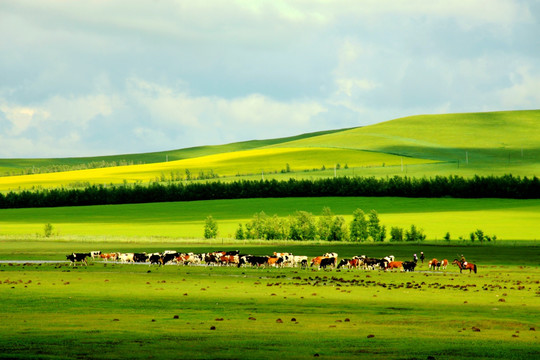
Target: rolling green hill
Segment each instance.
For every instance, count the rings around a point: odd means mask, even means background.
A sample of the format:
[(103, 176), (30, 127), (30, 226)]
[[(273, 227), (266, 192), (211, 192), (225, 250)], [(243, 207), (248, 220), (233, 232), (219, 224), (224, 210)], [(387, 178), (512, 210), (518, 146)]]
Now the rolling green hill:
[(312, 138), (301, 139), (271, 146), (277, 147), (284, 146), (298, 146), (302, 147), (313, 146), (319, 147), (323, 146), (366, 150), (415, 158), (428, 159), (456, 163), (460, 162), (461, 168), (468, 168), (474, 172), (481, 174), (491, 171), (527, 175), (536, 175), (540, 169), (540, 110), (518, 111), (433, 115), (423, 115), (401, 118), (369, 126), (342, 131), (338, 133), (327, 134)]
[[(403, 175), (419, 177), (439, 175), (458, 175), (466, 177), (477, 175), (500, 175), (537, 176), (540, 172), (540, 110), (516, 111), (412, 116), (363, 127), (313, 133), (278, 139), (248, 141), (216, 146), (205, 146), (162, 152), (87, 158), (43, 159), (14, 159), (0, 160), (0, 173), (15, 173), (22, 168), (37, 168), (41, 174), (35, 175), (0, 177), (0, 191), (38, 187), (79, 186), (86, 184), (97, 184), (208, 179), (218, 177), (222, 180), (244, 178), (269, 178), (286, 179), (292, 177), (311, 178), (337, 176), (386, 176)], [(58, 165), (76, 166), (92, 163), (100, 169), (94, 169), (49, 173), (41, 170)], [(111, 164), (115, 166), (102, 168)]]

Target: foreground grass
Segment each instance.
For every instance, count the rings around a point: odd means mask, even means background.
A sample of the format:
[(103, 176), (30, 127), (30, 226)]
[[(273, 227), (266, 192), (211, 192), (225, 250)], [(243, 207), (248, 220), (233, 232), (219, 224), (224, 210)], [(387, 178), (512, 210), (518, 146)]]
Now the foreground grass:
[(210, 215), (218, 222), (220, 238), (233, 238), (239, 223), (245, 224), (257, 213), (264, 211), (267, 215), (285, 217), (292, 215), (298, 210), (310, 212), (316, 216), (321, 215), (323, 207), (329, 207), (335, 215), (343, 216), (348, 223), (352, 218), (352, 213), (358, 208), (363, 209), (366, 213), (373, 209), (378, 212), (381, 222), (389, 230), (395, 226), (407, 229), (413, 224), (422, 229), (430, 240), (442, 239), (448, 231), (455, 242), (460, 237), (469, 240), (469, 234), (479, 229), (502, 240), (538, 240), (537, 225), (540, 221), (540, 200), (484, 199), (456, 199), (330, 197), (326, 198), (299, 198), (226, 200), (98, 206), (28, 209), (0, 209), (0, 235), (18, 237), (32, 235), (43, 235), (44, 224), (51, 223), (59, 237), (88, 236), (94, 237), (160, 238), (165, 237), (173, 239), (202, 237), (205, 219)]
[[(416, 273), (393, 273), (354, 271), (324, 271), (293, 269), (253, 269), (217, 267), (194, 267), (127, 265), (94, 263), (87, 267), (71, 268), (65, 265), (0, 264), (0, 317), (0, 358), (67, 359), (77, 358), (140, 359), (155, 357), (163, 359), (250, 358), (311, 358), (315, 356), (334, 359), (363, 356), (372, 359), (425, 359), (429, 356), (439, 359), (532, 359), (540, 350), (538, 339), (540, 305), (538, 279), (540, 274), (538, 264), (523, 265), (517, 252), (508, 254), (508, 248), (491, 248), (491, 261), (481, 265), (477, 275), (459, 274), (454, 268), (438, 273), (425, 272), (425, 264)], [(321, 253), (326, 248), (306, 247), (305, 251)], [(373, 247), (371, 253), (387, 252), (388, 248)], [(340, 248), (344, 254), (356, 250)], [(539, 250), (533, 248), (532, 259)], [(497, 259), (506, 259), (502, 266)]]

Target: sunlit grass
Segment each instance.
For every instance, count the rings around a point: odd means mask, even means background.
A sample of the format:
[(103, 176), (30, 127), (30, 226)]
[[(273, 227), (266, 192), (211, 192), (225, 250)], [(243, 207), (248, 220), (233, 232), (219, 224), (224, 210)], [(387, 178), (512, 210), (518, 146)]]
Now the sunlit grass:
[(255, 214), (262, 211), (271, 216), (275, 214), (281, 217), (288, 217), (297, 211), (307, 211), (316, 216), (321, 215), (323, 207), (329, 207), (333, 213), (344, 217), (347, 222), (351, 221), (353, 211), (359, 208), (367, 212), (373, 209), (377, 211), (382, 224), (386, 226), (388, 231), (395, 226), (407, 229), (413, 224), (424, 231), (428, 239), (442, 239), (448, 231), (453, 239), (469, 239), (469, 234), (481, 228), (489, 236), (496, 235), (499, 240), (538, 240), (537, 226), (540, 222), (540, 200), (481, 199), (370, 198), (362, 197), (330, 197), (320, 198), (246, 199), (120, 205), (0, 210), (0, 235), (43, 235), (44, 224), (50, 223), (54, 226), (53, 233), (62, 236), (82, 236), (199, 238), (203, 236), (205, 218), (210, 215), (218, 222), (220, 238), (233, 238), (239, 223), (246, 224)]

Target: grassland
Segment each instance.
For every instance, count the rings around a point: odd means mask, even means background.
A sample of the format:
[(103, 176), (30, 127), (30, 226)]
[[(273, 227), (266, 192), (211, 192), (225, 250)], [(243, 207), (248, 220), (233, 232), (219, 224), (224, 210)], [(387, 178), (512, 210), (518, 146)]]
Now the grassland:
[[(74, 164), (92, 161), (128, 161), (138, 165), (21, 176), (0, 177), (0, 191), (40, 187), (77, 186), (81, 184), (99, 184), (183, 180), (187, 178), (186, 169), (195, 180), (200, 174), (218, 175), (223, 181), (240, 177), (253, 178), (302, 178), (336, 176), (382, 176), (405, 175), (413, 176), (458, 175), (469, 177), (475, 175), (503, 175), (536, 176), (540, 171), (540, 110), (487, 113), (428, 115), (408, 117), (363, 127), (300, 135), (296, 137), (236, 143), (232, 144), (184, 149), (167, 152), (72, 159), (8, 159), (0, 161), (0, 171), (33, 166), (41, 167), (56, 164)], [(341, 169), (334, 173), (334, 168), (338, 163)]]
[(125, 205), (23, 209), (0, 209), (0, 235), (11, 237), (24, 236), (42, 236), (44, 224), (51, 223), (60, 239), (68, 237), (156, 238), (180, 239), (185, 238), (202, 238), (205, 220), (210, 214), (218, 223), (220, 238), (233, 238), (239, 223), (245, 224), (257, 213), (262, 211), (271, 216), (275, 214), (281, 217), (292, 215), (298, 210), (310, 212), (317, 216), (321, 214), (324, 206), (329, 207), (334, 214), (342, 216), (349, 222), (352, 218), (353, 211), (359, 208), (367, 212), (373, 209), (378, 212), (382, 224), (387, 226), (388, 232), (393, 225), (407, 229), (413, 224), (422, 229), (430, 240), (442, 239), (448, 231), (454, 241), (461, 237), (468, 239), (471, 232), (480, 229), (490, 235), (496, 235), (499, 240), (538, 240), (538, 224), (540, 220), (540, 200), (484, 199), (430, 199), (345, 197), (325, 198), (296, 198), (223, 200)]
[[(0, 264), (0, 317), (0, 358), (64, 359), (73, 358), (143, 359), (154, 357), (165, 359), (240, 359), (307, 358), (348, 359), (352, 357), (375, 359), (478, 359), (532, 359), (540, 350), (538, 334), (540, 322), (539, 269), (531, 260), (540, 256), (538, 247), (517, 248), (512, 246), (480, 247), (433, 247), (415, 244), (398, 246), (368, 246), (360, 250), (375, 257), (395, 250), (399, 259), (422, 249), (430, 255), (441, 257), (463, 251), (480, 264), (478, 274), (459, 274), (454, 267), (442, 272), (427, 272), (425, 263), (414, 273), (389, 273), (363, 270), (325, 271), (293, 269), (257, 269), (218, 267), (193, 267), (128, 265), (92, 263), (87, 267), (72, 268), (59, 264)], [(345, 256), (359, 253), (357, 246), (331, 246), (252, 247), (242, 249), (259, 254), (280, 250), (312, 255), (335, 249)], [(10, 244), (1, 243), (0, 258), (13, 251)], [(73, 244), (58, 244), (56, 256), (60, 257)], [(120, 251), (133, 248), (133, 244), (112, 244)], [(205, 248), (189, 246), (178, 250), (200, 251)], [(523, 249), (530, 255), (523, 259)]]
[[(540, 220), (540, 200), (350, 198), (309, 198), (221, 200), (172, 203), (57, 208), (0, 210), (0, 262), (0, 278), (0, 358), (65, 359), (82, 358), (111, 359), (304, 358), (437, 359), (532, 359), (539, 353), (540, 307), (538, 227)], [(153, 153), (90, 158), (0, 160), (0, 173), (62, 164), (72, 166), (98, 161), (128, 161), (138, 165), (23, 176), (0, 177), (0, 190), (133, 182), (168, 181), (211, 171), (222, 179), (309, 178), (336, 176), (364, 176), (503, 175), (536, 176), (540, 169), (540, 111), (414, 116), (365, 127), (301, 135), (291, 138), (264, 140)], [(126, 265), (95, 262), (86, 267), (71, 268), (65, 264), (33, 264), (30, 260), (58, 261), (75, 251), (155, 252), (170, 249), (199, 252), (236, 248), (244, 253), (267, 254), (280, 250), (311, 256), (335, 250), (343, 257), (362, 254), (377, 257), (393, 254), (399, 260), (409, 260), (413, 253), (426, 252), (426, 256), (451, 259), (462, 253), (479, 265), (479, 274), (459, 274), (454, 266), (443, 272), (428, 272), (425, 263), (414, 273), (390, 273), (358, 270), (268, 269)], [(285, 217), (300, 209), (319, 216), (325, 206), (349, 221), (354, 209), (377, 210), (383, 225), (407, 228), (412, 224), (423, 229), (429, 240), (423, 243), (399, 244), (237, 241), (231, 239), (239, 223), (247, 223), (257, 211)], [(479, 229), (498, 238), (497, 242), (481, 246), (457, 239)], [(201, 240), (204, 220), (210, 214), (218, 221), (220, 236), (214, 240)], [(52, 223), (54, 236), (43, 237), (43, 226)], [(441, 240), (448, 231), (452, 241)]]

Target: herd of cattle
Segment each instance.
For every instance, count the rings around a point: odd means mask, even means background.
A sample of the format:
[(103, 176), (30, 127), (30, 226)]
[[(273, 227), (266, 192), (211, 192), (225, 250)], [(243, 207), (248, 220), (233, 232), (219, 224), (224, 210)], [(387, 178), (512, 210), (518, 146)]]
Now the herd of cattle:
[[(103, 253), (99, 251), (94, 251), (87, 253), (73, 253), (65, 256), (73, 265), (80, 263), (86, 265), (88, 258), (125, 263), (146, 263), (153, 265), (175, 264), (180, 265), (211, 265), (244, 267), (248, 266), (255, 267), (315, 267), (319, 269), (336, 268), (358, 269), (371, 270), (377, 269), (382, 270), (389, 270), (414, 271), (418, 261), (395, 261), (393, 254), (382, 258), (371, 258), (364, 255), (354, 257), (347, 259), (338, 259), (338, 253), (327, 253), (321, 256), (317, 256), (310, 259), (306, 256), (299, 256), (284, 252), (275, 252), (270, 256), (261, 256), (240, 254), (238, 250), (232, 251), (218, 251), (207, 253), (180, 253), (169, 250), (161, 253)], [(434, 259), (429, 262), (429, 269), (438, 270), (445, 269), (448, 264), (447, 259), (440, 261)]]

